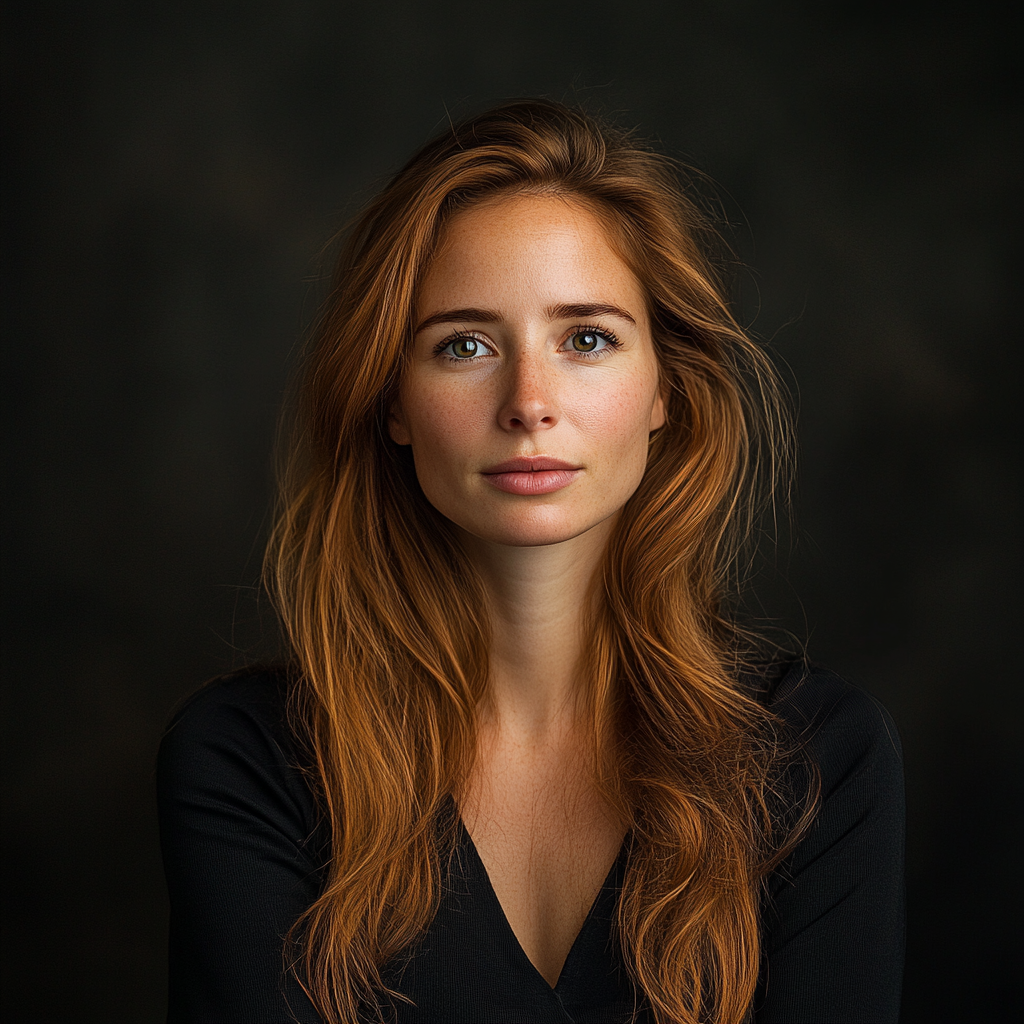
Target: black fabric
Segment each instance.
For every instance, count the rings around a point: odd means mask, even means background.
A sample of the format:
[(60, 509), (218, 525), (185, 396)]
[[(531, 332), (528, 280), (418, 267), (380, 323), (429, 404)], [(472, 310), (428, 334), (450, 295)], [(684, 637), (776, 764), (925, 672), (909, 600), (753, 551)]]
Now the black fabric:
[[(317, 816), (285, 719), (286, 677), (272, 670), (251, 670), (215, 681), (197, 692), (174, 718), (161, 745), (158, 774), (162, 845), (171, 902), (169, 1023), (320, 1024), (320, 1017), (283, 965), (283, 936), (319, 893), (328, 837)], [(876, 701), (828, 671), (791, 665), (765, 692), (770, 704), (803, 737), (822, 778), (822, 805), (810, 832), (784, 865), (772, 875), (763, 911), (764, 965), (754, 1005), (755, 1024), (868, 1024), (897, 1021), (903, 956), (903, 781), (899, 739), (890, 717)], [(396, 1001), (384, 1009), (395, 1024), (607, 1022), (653, 1020), (629, 982), (611, 925), (626, 858), (624, 846), (573, 947), (554, 990), (534, 968), (512, 933), (470, 838), (463, 827), (439, 912), (417, 949), (386, 972), (387, 983), (410, 998), (413, 1004)]]

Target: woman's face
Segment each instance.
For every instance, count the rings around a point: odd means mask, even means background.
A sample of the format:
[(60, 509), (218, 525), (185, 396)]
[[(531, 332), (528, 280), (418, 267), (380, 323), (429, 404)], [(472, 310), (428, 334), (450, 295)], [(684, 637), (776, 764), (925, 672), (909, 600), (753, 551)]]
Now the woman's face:
[(450, 520), (479, 539), (516, 547), (551, 544), (574, 538), (615, 516), (638, 486), (645, 470), (649, 433), (664, 423), (664, 409), (644, 294), (637, 279), (613, 249), (599, 220), (586, 208), (555, 196), (519, 196), (478, 205), (453, 217), (417, 294), (414, 347), (389, 423), (391, 436), (398, 444), (411, 445), (418, 480), (428, 500)]

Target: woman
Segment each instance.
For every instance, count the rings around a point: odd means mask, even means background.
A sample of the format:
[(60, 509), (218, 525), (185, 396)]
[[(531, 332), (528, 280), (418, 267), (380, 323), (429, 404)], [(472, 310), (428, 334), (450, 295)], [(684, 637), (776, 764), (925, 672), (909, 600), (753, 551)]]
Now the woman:
[(786, 444), (784, 408), (770, 364), (733, 319), (709, 254), (714, 237), (665, 160), (577, 111), (533, 100), (507, 105), (465, 122), (425, 147), (384, 189), (351, 231), (305, 372), (267, 571), (293, 654), (288, 669), (246, 671), (208, 685), (176, 716), (160, 750), (162, 832), (171, 899), (171, 1021), (518, 1021), (799, 1022), (896, 1020), (902, 955), (902, 779), (896, 731), (880, 706), (831, 674), (796, 663), (762, 664), (725, 604), (740, 543), (758, 511), (758, 481), (774, 486)]

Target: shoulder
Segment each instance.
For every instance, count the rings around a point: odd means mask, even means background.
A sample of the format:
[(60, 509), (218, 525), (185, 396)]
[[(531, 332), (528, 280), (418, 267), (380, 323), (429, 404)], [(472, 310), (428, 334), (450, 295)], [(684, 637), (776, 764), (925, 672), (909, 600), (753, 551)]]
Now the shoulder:
[(800, 662), (783, 667), (766, 690), (766, 704), (785, 722), (802, 755), (795, 782), (809, 782), (803, 766), (814, 766), (819, 784), (814, 814), (795, 846), (767, 879), (762, 922), (766, 961), (759, 987), (756, 1018), (759, 1023), (834, 1020), (895, 1021), (898, 1015), (903, 951), (903, 889), (904, 805), (902, 759), (898, 733), (890, 715), (874, 697), (825, 668)]
[(238, 716), (245, 716), (274, 728), (284, 720), (290, 677), (287, 667), (273, 665), (255, 665), (209, 680), (179, 702), (172, 715), (167, 728), (168, 734), (182, 727), (187, 728), (199, 721), (229, 720)]
[(287, 718), (288, 673), (283, 668), (255, 666), (210, 680), (183, 700), (171, 717), (161, 743), (161, 755), (183, 748), (231, 746), (241, 743), (264, 744), (291, 752), (292, 744)]
[(824, 795), (859, 773), (887, 776), (902, 786), (902, 749), (897, 728), (889, 713), (877, 699), (827, 668), (803, 661), (798, 661), (785, 665), (768, 687), (767, 704), (785, 722), (818, 767)]
[(330, 834), (322, 827), (306, 772), (297, 761), (286, 718), (290, 678), (276, 669), (254, 668), (212, 680), (186, 699), (174, 714), (163, 737), (158, 760), (157, 783), (161, 848), (170, 901), (169, 1021), (255, 1021), (320, 1020), (291, 977), (282, 977), (282, 938), (319, 894)]
[(186, 699), (171, 718), (160, 745), (157, 766), (158, 793), (164, 811), (173, 806), (216, 807), (248, 805), (265, 808), (272, 805), (305, 824), (312, 816), (313, 802), (288, 720), (287, 707), (290, 678), (284, 668), (254, 667), (209, 681)]

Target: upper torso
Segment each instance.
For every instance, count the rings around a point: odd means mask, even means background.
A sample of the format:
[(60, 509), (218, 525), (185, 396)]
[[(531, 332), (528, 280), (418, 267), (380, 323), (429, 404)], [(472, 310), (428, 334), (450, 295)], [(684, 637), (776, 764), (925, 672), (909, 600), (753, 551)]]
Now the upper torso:
[[(282, 937), (319, 893), (329, 844), (284, 718), (285, 677), (255, 670), (217, 681), (197, 693), (175, 718), (162, 744), (159, 769), (161, 831), (171, 902), (170, 1021), (321, 1021), (282, 963)], [(386, 967), (385, 982), (412, 1001), (395, 1000), (388, 1011), (396, 1022), (624, 1022), (638, 1005), (640, 1021), (651, 1019), (626, 970), (613, 925), (617, 898), (628, 859), (628, 842), (620, 851), (614, 829), (601, 830), (601, 809), (583, 806), (576, 824), (559, 834), (557, 824), (565, 808), (504, 795), (486, 814), (469, 815), (470, 832), (461, 828), (438, 913), (422, 939), (405, 958)], [(822, 773), (822, 807), (811, 830), (784, 866), (772, 875), (762, 917), (763, 973), (753, 1012), (757, 1024), (897, 1020), (902, 952), (902, 781), (898, 743), (891, 721), (873, 700), (828, 672), (793, 669), (776, 689), (773, 706), (803, 736)], [(574, 832), (592, 839), (576, 870), (573, 844), (560, 841)], [(542, 927), (553, 907), (558, 923), (544, 932)], [(563, 955), (556, 985), (549, 984)]]
[(625, 830), (599, 792), (584, 767), (579, 742), (571, 734), (539, 737), (533, 742), (495, 731), (484, 735), (467, 791), (459, 803), (460, 815), (486, 871), (505, 918), (530, 961), (551, 986), (555, 986), (565, 960), (621, 848)]

